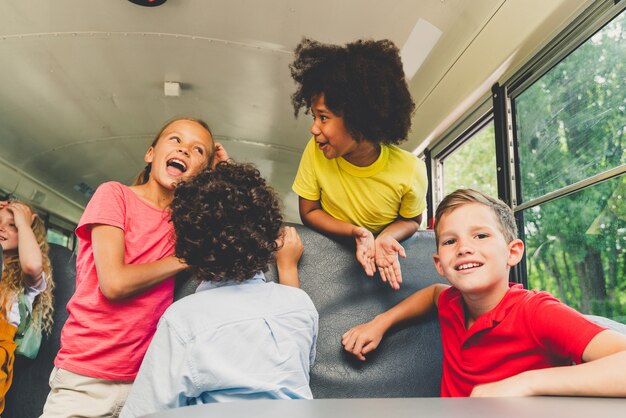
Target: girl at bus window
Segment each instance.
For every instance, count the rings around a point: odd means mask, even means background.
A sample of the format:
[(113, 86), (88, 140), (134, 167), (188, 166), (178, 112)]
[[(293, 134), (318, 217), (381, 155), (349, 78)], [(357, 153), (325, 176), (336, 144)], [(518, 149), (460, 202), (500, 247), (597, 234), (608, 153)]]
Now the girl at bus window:
[(398, 49), (390, 40), (361, 40), (343, 46), (324, 44), (305, 38), (295, 49), (295, 60), (290, 66), (292, 76), (299, 89), (291, 96), (296, 116), (304, 106), (306, 113), (312, 112), (313, 121), (310, 131), (313, 136), (306, 147), (292, 188), (299, 196), (299, 211), (303, 223), (326, 234), (353, 237), (356, 242), (356, 258), (370, 277), (378, 270), (382, 279), (398, 290), (402, 279), (397, 255), (405, 256), (404, 248), (397, 242), (412, 235), (419, 227), (426, 204), (427, 179), (425, 164), (414, 155), (395, 146), (406, 139), (410, 126), (414, 104), (408, 90)]
[(15, 201), (0, 201), (0, 244), (2, 248), (2, 260), (3, 266), (0, 286), (0, 414), (4, 409), (4, 397), (12, 382), (14, 354), (16, 345), (14, 340), (19, 324), (27, 319), (21, 317), (18, 298), (30, 304), (32, 321), (29, 326), (36, 327), (35, 332), (50, 332), (53, 320), (53, 299), (52, 294), (53, 284), (44, 223), (27, 203)]
[(96, 416), (117, 417), (123, 405), (162, 314), (173, 301), (174, 275), (188, 267), (173, 255), (174, 241), (169, 209), (177, 184), (196, 175), (214, 161), (228, 159), (225, 149), (214, 143), (209, 126), (199, 119), (180, 118), (168, 123), (162, 128), (145, 154), (146, 169), (141, 173), (134, 185), (129, 187), (116, 182), (103, 183), (90, 200), (76, 230), (78, 243), (76, 291), (67, 306), (68, 318), (61, 333), (61, 344), (50, 379), (51, 390), (43, 412), (43, 417)]

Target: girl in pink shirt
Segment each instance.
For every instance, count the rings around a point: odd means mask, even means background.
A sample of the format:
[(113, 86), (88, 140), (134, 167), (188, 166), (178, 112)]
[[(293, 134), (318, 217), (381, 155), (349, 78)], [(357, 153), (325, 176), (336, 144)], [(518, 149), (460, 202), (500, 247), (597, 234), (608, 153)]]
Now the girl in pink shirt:
[(44, 408), (43, 417), (96, 416), (118, 416), (162, 314), (173, 301), (174, 275), (188, 267), (173, 255), (174, 236), (168, 206), (172, 202), (175, 185), (194, 176), (214, 162), (228, 159), (225, 149), (214, 142), (209, 127), (202, 121), (190, 118), (178, 118), (165, 125), (145, 154), (146, 168), (131, 187), (115, 182), (104, 183), (95, 192), (79, 222), (76, 232), (79, 239), (77, 266), (76, 291), (67, 306), (68, 316), (61, 335), (61, 345), (50, 380), (51, 391)]

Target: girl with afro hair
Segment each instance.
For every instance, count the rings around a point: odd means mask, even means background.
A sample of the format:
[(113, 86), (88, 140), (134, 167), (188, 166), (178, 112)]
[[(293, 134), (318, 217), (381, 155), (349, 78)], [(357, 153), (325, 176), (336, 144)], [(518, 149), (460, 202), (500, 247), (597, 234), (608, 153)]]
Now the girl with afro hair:
[(356, 257), (368, 276), (373, 276), (377, 269), (383, 281), (388, 282), (393, 289), (398, 289), (402, 279), (398, 256), (406, 257), (400, 241), (410, 236), (419, 228), (426, 205), (427, 179), (425, 164), (414, 155), (395, 146), (406, 139), (411, 123), (411, 116), (415, 106), (409, 93), (397, 47), (389, 40), (360, 40), (343, 46), (324, 44), (305, 38), (295, 49), (295, 59), (290, 66), (291, 74), (298, 87), (292, 98), (296, 117), (302, 107), (314, 117), (310, 131), (313, 136), (306, 147), (292, 188), (298, 194), (300, 215), (304, 224), (325, 234), (355, 238), (356, 244)]

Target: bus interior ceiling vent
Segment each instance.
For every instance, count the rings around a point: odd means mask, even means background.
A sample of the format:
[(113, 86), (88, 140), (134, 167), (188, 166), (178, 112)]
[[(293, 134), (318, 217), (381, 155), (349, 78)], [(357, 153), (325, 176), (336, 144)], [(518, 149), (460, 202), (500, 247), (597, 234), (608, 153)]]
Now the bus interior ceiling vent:
[(159, 6), (165, 3), (168, 0), (127, 0), (137, 5), (148, 7), (154, 7)]

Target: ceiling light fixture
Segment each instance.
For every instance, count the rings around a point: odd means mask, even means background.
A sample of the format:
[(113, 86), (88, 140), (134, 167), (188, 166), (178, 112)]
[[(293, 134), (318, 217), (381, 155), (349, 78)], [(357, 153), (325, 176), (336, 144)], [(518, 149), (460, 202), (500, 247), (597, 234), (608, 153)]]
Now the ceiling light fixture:
[(442, 31), (424, 19), (420, 18), (415, 25), (407, 40), (401, 50), (401, 55), (405, 76), (410, 81), (432, 50), (442, 34)]
[(164, 83), (164, 95), (168, 97), (179, 97), (180, 93), (181, 87), (179, 82), (167, 81), (165, 82)]
[(130, 2), (141, 6), (150, 7), (154, 7), (159, 6), (166, 2), (168, 0), (129, 0)]

